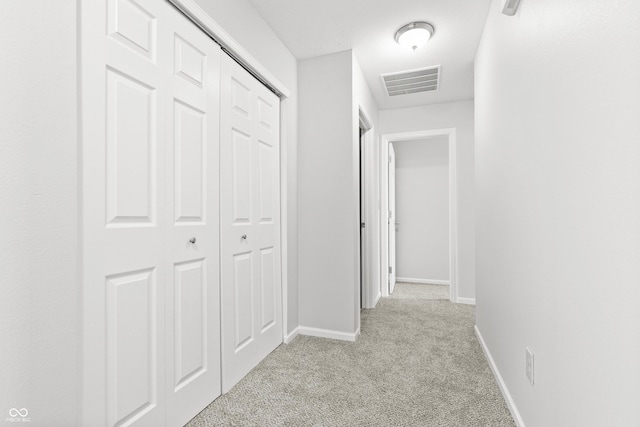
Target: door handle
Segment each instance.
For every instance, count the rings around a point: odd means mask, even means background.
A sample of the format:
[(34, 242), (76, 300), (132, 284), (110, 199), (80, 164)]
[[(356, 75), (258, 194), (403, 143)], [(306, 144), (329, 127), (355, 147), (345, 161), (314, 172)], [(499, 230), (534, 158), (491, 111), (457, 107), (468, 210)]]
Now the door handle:
[(189, 239), (189, 243), (194, 244), (196, 244), (196, 237), (191, 237), (193, 238)]
[(247, 239), (247, 235), (245, 234), (244, 233), (241, 237), (242, 240), (246, 240)]

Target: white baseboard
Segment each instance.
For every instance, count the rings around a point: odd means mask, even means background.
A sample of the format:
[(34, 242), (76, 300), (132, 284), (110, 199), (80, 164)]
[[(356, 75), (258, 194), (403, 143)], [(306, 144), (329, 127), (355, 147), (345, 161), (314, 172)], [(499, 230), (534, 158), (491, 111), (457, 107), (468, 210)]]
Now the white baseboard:
[(346, 341), (356, 341), (356, 337), (360, 334), (360, 329), (353, 333), (348, 333), (316, 328), (300, 326), (298, 329), (300, 335), (312, 336), (316, 337), (334, 339)]
[(457, 303), (462, 304), (475, 305), (476, 303), (475, 298), (468, 298), (458, 297), (456, 301)]
[(408, 278), (400, 277), (396, 277), (396, 282), (404, 282), (420, 284), (428, 284), (441, 285), (445, 285), (449, 286), (451, 281), (447, 280), (428, 279)]
[(291, 342), (298, 336), (300, 332), (300, 328), (298, 327), (296, 327), (293, 331), (284, 337), (284, 342), (285, 344), (289, 344)]
[(474, 326), (475, 332), (477, 337), (494, 375), (513, 418), (518, 427), (526, 427), (522, 419), (510, 393), (506, 385), (484, 340), (476, 324)]

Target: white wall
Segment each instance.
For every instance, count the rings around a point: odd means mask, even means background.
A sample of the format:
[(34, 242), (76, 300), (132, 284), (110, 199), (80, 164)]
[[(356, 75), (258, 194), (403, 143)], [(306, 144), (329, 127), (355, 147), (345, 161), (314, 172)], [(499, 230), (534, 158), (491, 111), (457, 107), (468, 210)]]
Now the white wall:
[[(523, 1), (516, 17), (501, 15), (502, 0), (494, 0), (479, 48), (475, 69), (476, 106), (477, 268), (476, 324), (484, 339), (520, 415), (526, 426), (630, 426), (640, 424), (640, 187), (640, 26), (640, 2), (634, 0), (603, 2), (599, 0)], [(525, 377), (525, 345), (535, 353), (535, 386), (531, 386)]]
[[(383, 110), (379, 111), (380, 133), (384, 134), (448, 128), (456, 128), (457, 160), (456, 176), (458, 197), (457, 202), (458, 230), (458, 298), (475, 299), (475, 231), (474, 196), (474, 111), (473, 100), (448, 103), (434, 104), (409, 108), (390, 110)], [(383, 252), (386, 241), (383, 235)]]
[(298, 312), (298, 252), (297, 173), (297, 128), (298, 122), (297, 61), (251, 4), (246, 0), (195, 0), (201, 8), (211, 16), (215, 21), (290, 91), (290, 97), (281, 103), (282, 115), (281, 137), (284, 142), (282, 164), (287, 167), (283, 169), (283, 176), (287, 181), (287, 193), (282, 195), (287, 207), (282, 210), (282, 216), (288, 220), (287, 238), (282, 247), (287, 250), (283, 257), (287, 265), (286, 277), (287, 283), (288, 315), (287, 320), (289, 333), (299, 325)]
[(338, 53), (304, 60), (298, 63), (299, 79), (299, 144), (298, 148), (299, 170), (299, 264), (300, 326), (315, 328), (349, 334), (355, 333), (357, 326), (354, 317), (354, 309), (357, 301), (354, 292), (358, 270), (355, 262), (358, 249), (356, 235), (358, 223), (358, 193), (354, 181), (354, 166), (356, 161), (354, 143), (354, 126), (352, 60), (351, 50)]
[(8, 418), (10, 408), (27, 408), (32, 426), (75, 425), (78, 391), (78, 303), (80, 288), (78, 280), (78, 169), (76, 39), (76, 1), (56, 2), (33, 0), (26, 2), (3, 2), (0, 20), (0, 164), (0, 315), (0, 419)]
[(299, 227), (299, 265), (300, 325), (307, 334), (311, 328), (331, 333), (337, 338), (353, 339), (359, 327), (359, 281), (360, 235), (359, 212), (359, 111), (361, 107), (377, 130), (377, 109), (352, 50), (303, 60), (298, 63), (299, 79)]
[(420, 140), (393, 142), (396, 158), (396, 221), (400, 223), (396, 228), (396, 275), (400, 278), (428, 281), (449, 282), (449, 170), (448, 137), (436, 137)]

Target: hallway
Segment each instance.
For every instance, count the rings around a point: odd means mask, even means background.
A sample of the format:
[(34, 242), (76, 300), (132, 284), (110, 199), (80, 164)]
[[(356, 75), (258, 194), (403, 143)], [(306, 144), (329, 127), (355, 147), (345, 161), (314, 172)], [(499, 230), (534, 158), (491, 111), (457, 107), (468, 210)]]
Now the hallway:
[[(372, 1), (310, 0), (33, 0), (4, 2), (0, 48), (0, 266), (2, 270), (0, 306), (0, 410), (9, 422), (27, 422), (33, 427), (153, 426), (274, 424), (515, 425), (522, 427), (640, 426), (640, 59), (640, 0), (584, 0)], [(403, 272), (389, 248), (395, 221), (406, 237), (411, 222), (389, 209), (389, 143), (436, 136), (447, 135), (449, 222), (438, 229), (449, 236), (449, 275)], [(392, 277), (401, 282), (449, 284), (450, 301), (387, 298)], [(398, 41), (413, 26), (430, 34), (427, 45), (403, 47)], [(259, 363), (255, 371), (193, 420), (206, 406)], [(242, 370), (231, 365), (235, 351), (248, 354)], [(254, 338), (272, 332), (268, 347)]]
[(398, 283), (393, 297), (383, 298), (376, 309), (362, 311), (362, 334), (355, 343), (299, 335), (290, 345), (281, 345), (228, 393), (217, 399), (190, 422), (188, 427), (240, 425), (247, 426), (315, 425), (330, 426), (510, 426), (514, 425), (508, 410), (474, 333), (474, 306), (454, 304), (441, 297), (433, 286)]

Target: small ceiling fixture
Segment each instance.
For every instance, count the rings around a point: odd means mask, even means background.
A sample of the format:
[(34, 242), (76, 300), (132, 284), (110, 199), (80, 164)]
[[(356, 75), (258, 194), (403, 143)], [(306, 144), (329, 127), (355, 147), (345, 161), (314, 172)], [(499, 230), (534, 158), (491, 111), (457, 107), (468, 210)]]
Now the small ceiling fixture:
[(429, 23), (420, 21), (421, 22), (412, 22), (400, 28), (395, 35), (395, 41), (400, 45), (406, 48), (414, 51), (418, 48), (422, 46), (433, 36), (435, 29), (433, 25)]

